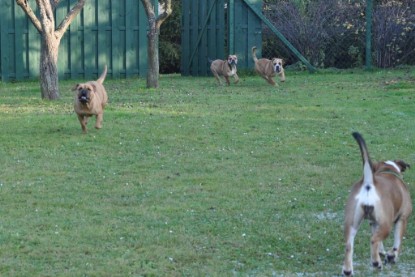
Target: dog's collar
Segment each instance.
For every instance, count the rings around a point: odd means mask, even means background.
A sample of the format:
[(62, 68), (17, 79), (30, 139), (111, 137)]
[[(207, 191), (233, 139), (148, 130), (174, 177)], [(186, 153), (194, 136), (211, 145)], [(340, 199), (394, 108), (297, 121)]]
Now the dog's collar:
[(388, 165), (393, 167), (394, 168), (399, 172), (401, 172), (401, 171), (398, 165), (393, 161), (388, 160), (388, 161), (383, 162)]
[(385, 170), (380, 171), (377, 173), (384, 174), (389, 174), (393, 175), (402, 181), (403, 181), (403, 177), (402, 174), (401, 174), (389, 169), (385, 169)]

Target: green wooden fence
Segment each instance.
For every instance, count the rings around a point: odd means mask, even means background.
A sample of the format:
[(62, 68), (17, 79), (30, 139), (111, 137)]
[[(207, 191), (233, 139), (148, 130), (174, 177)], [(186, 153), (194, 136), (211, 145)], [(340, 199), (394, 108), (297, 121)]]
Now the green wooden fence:
[(261, 10), (263, 1), (257, 0), (182, 0), (182, 48), (181, 71), (182, 75), (205, 76), (210, 74), (208, 59), (226, 59), (227, 55), (235, 53), (238, 57), (238, 69), (249, 68), (253, 68), (253, 62), (250, 54), (252, 46), (257, 45), (261, 50), (262, 38), (262, 34), (261, 21), (248, 6), (245, 1)]
[[(62, 39), (59, 51), (58, 69), (60, 78), (69, 79), (87, 79), (95, 77), (101, 72), (105, 63), (109, 68), (108, 74), (114, 78), (124, 78), (130, 76), (145, 76), (147, 71), (147, 37), (148, 21), (140, 0), (88, 0), (81, 12), (74, 20)], [(0, 75), (2, 81), (19, 80), (35, 78), (39, 75), (40, 37), (38, 33), (19, 6), (12, 0), (0, 0)], [(62, 0), (56, 11), (56, 22), (58, 25), (74, 4), (74, 1)], [(35, 1), (29, 1), (32, 7), (36, 11)]]

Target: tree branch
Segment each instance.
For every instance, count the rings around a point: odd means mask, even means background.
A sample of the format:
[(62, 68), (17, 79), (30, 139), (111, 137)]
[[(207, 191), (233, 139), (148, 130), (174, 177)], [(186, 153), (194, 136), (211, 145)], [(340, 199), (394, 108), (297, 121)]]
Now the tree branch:
[(58, 39), (60, 39), (66, 31), (69, 26), (73, 20), (80, 12), (84, 6), (85, 2), (85, 0), (78, 0), (77, 4), (72, 8), (62, 21), (56, 30), (55, 35)]
[(159, 30), (161, 25), (168, 17), (172, 12), (171, 2), (173, 1), (169, 0), (164, 0), (162, 4), (164, 5), (164, 9), (163, 13), (159, 15), (156, 21), (156, 26), (157, 30)]
[(149, 1), (151, 0), (141, 0), (142, 3), (145, 9), (145, 11), (147, 15), (148, 19), (150, 19), (150, 18), (155, 16), (154, 9), (154, 8), (151, 2)]
[(16, 0), (16, 3), (19, 5), (29, 18), (30, 20), (38, 31), (40, 33), (44, 32), (43, 31), (42, 26), (39, 20), (29, 5), (27, 0)]
[[(49, 21), (54, 23), (54, 19), (55, 19), (54, 15), (54, 11), (56, 4), (57, 3), (52, 3), (52, 1), (50, 0), (36, 0), (36, 3), (37, 1), (39, 7), (44, 8), (45, 15), (48, 20)], [(52, 5), (53, 4), (55, 5)]]
[(42, 28), (44, 33), (51, 34), (54, 32), (54, 27), (55, 23), (53, 11), (50, 0), (36, 0), (36, 2), (40, 12), (40, 17)]

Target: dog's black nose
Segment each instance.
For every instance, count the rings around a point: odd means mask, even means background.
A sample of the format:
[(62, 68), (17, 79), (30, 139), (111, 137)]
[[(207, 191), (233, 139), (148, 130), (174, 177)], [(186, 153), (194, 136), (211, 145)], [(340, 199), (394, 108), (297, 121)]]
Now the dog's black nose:
[(78, 98), (81, 103), (85, 103), (88, 102), (89, 97), (88, 96), (88, 92), (84, 90), (82, 91), (81, 91), (78, 97)]

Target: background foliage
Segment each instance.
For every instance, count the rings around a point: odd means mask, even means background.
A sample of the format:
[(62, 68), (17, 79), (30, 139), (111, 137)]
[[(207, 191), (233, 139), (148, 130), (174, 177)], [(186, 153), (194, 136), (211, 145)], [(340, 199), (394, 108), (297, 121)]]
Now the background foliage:
[(181, 0), (172, 0), (172, 6), (173, 12), (166, 20), (161, 27), (160, 32), (159, 43), (160, 69), (160, 73), (169, 73), (180, 72), (181, 43)]
[[(315, 66), (321, 68), (331, 67), (342, 68), (349, 68), (363, 65), (365, 59), (366, 5), (365, 1), (312, 0), (292, 0), (282, 1), (268, 0), (264, 6), (263, 12), (298, 50)], [(372, 52), (374, 66), (383, 68), (396, 66), (404, 64), (415, 64), (415, 2), (410, 0), (397, 1), (393, 0), (374, 1), (373, 20), (372, 29), (373, 33)], [(268, 29), (264, 27), (264, 55), (269, 56), (285, 56), (288, 63), (293, 63), (297, 60)]]

